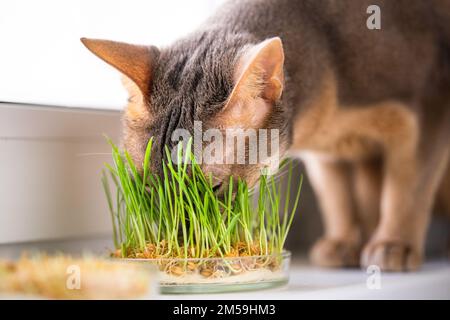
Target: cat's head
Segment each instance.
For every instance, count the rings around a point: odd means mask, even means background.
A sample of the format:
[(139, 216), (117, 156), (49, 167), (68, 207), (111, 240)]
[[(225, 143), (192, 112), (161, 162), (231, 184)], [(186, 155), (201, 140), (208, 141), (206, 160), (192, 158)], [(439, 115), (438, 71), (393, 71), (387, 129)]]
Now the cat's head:
[(165, 145), (172, 149), (182, 134), (188, 132), (193, 136), (196, 154), (202, 157), (202, 169), (207, 175), (212, 174), (219, 190), (231, 176), (242, 178), (253, 186), (264, 167), (277, 165), (277, 161), (287, 149), (287, 117), (280, 102), (284, 84), (283, 64), (284, 56), (281, 39), (276, 37), (257, 43), (250, 42), (246, 39), (237, 37), (230, 39), (225, 34), (222, 39), (202, 34), (197, 37), (177, 41), (174, 45), (161, 49), (151, 46), (141, 46), (103, 40), (81, 38), (84, 45), (96, 55), (117, 69), (124, 75), (123, 82), (129, 93), (129, 102), (124, 114), (124, 146), (138, 165), (142, 165), (145, 149), (150, 137), (154, 139), (151, 164), (152, 170), (161, 171)]

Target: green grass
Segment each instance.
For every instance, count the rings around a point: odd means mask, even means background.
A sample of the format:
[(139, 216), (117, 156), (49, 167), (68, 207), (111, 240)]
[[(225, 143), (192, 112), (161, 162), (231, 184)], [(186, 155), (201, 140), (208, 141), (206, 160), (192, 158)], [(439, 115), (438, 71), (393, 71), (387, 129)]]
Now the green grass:
[[(289, 196), (292, 177), (292, 161), (282, 167), (287, 170), (282, 178), (261, 175), (258, 191), (250, 190), (244, 181), (231, 179), (223, 196), (219, 197), (214, 193), (211, 179), (205, 176), (190, 151), (191, 143), (187, 145), (186, 161), (176, 166), (170, 159), (163, 164), (163, 173), (162, 178), (150, 171), (152, 139), (149, 141), (142, 166), (143, 171), (139, 172), (128, 153), (120, 151), (118, 147), (110, 141), (113, 158), (113, 167), (107, 164), (102, 176), (102, 180), (112, 219), (116, 256), (136, 258), (196, 258), (245, 256), (281, 253), (299, 201), (301, 183), (292, 202)], [(277, 180), (287, 178), (287, 188), (282, 193), (281, 185)], [(178, 156), (182, 157), (182, 149), (178, 147)], [(257, 196), (257, 204), (253, 205), (253, 196)], [(286, 195), (282, 205), (282, 194)]]

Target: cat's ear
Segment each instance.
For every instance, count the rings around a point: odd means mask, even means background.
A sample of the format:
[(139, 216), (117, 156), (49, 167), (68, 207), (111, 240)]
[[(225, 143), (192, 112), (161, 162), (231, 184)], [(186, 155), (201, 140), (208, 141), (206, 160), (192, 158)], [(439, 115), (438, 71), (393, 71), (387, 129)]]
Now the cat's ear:
[[(155, 59), (158, 51), (155, 47), (151, 46), (134, 45), (125, 43), (106, 40), (81, 38), (81, 42), (93, 53), (100, 58), (117, 69), (121, 72), (136, 85), (144, 97), (149, 97), (152, 78), (152, 71)], [(130, 89), (131, 86), (126, 86)]]
[(275, 102), (280, 99), (284, 84), (284, 75), (283, 71), (284, 59), (284, 53), (281, 38), (275, 37), (266, 40), (245, 50), (243, 54), (239, 57), (234, 74), (235, 86), (230, 97), (230, 101), (237, 99), (246, 99), (260, 97), (269, 102)]
[(280, 38), (276, 37), (266, 40), (256, 45), (245, 48), (243, 52), (238, 58), (234, 72), (234, 88), (218, 118), (221, 126), (233, 126), (260, 127), (271, 112), (275, 104), (280, 98), (283, 90), (284, 82), (283, 66), (284, 64), (284, 55), (282, 43)]

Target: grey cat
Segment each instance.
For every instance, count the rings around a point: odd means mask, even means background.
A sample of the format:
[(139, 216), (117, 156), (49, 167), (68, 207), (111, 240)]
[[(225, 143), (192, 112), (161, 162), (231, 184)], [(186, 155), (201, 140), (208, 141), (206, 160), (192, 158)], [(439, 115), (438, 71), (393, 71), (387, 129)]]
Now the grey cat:
[[(270, 128), (280, 130), (280, 154), (298, 157), (304, 160), (311, 183), (316, 192), (324, 218), (325, 234), (312, 249), (311, 258), (316, 264), (332, 267), (379, 265), (383, 270), (415, 270), (421, 265), (423, 255), (424, 239), (433, 205), (438, 203), (450, 211), (450, 172), (449, 164), (450, 104), (450, 1), (374, 0), (237, 0), (227, 2), (197, 30), (167, 47), (140, 46), (104, 40), (82, 39), (87, 48), (123, 73), (131, 98), (124, 115), (124, 144), (136, 162), (141, 164), (146, 144), (151, 136), (155, 139), (152, 170), (160, 170), (164, 145), (172, 145), (171, 135), (177, 127), (192, 130), (195, 120), (203, 121), (203, 128)], [(240, 176), (251, 184), (256, 183), (261, 168), (259, 164), (204, 165), (205, 172), (210, 173), (220, 182), (226, 181), (230, 175)], [(381, 10), (381, 30), (369, 30), (366, 25), (368, 5), (377, 5)]]

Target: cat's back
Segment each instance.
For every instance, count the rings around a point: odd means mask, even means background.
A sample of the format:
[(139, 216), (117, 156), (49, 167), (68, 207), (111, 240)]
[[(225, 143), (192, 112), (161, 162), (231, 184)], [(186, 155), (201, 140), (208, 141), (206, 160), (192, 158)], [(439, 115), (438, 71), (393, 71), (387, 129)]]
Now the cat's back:
[[(426, 85), (426, 80), (436, 64), (435, 59), (440, 49), (438, 36), (433, 18), (432, 8), (426, 2), (418, 0), (399, 0), (395, 1), (383, 0), (374, 1), (366, 0), (355, 1), (347, 0), (334, 1), (330, 0), (318, 0), (315, 5), (322, 8), (321, 26), (326, 37), (332, 64), (339, 78), (339, 91), (341, 100), (347, 104), (362, 103), (370, 103), (385, 99), (409, 100)], [(367, 9), (375, 3), (379, 9), (379, 15), (380, 29), (372, 29), (367, 25), (368, 17), (375, 12)]]
[[(450, 22), (446, 22), (445, 15), (442, 11), (450, 6), (443, 1), (437, 0), (430, 2), (419, 0), (357, 0), (231, 0), (226, 2), (208, 22), (210, 25), (236, 33), (247, 33), (253, 35), (256, 41), (275, 36), (281, 36), (285, 50), (287, 71), (293, 79), (311, 67), (312, 57), (324, 65), (328, 65), (335, 71), (339, 86), (340, 99), (346, 104), (370, 103), (389, 98), (404, 100), (410, 99), (425, 86), (428, 77), (436, 68), (442, 55), (441, 37), (445, 28)], [(376, 4), (380, 10), (381, 29), (369, 29), (366, 23), (371, 13), (367, 9)], [(313, 77), (312, 69), (309, 76)]]

